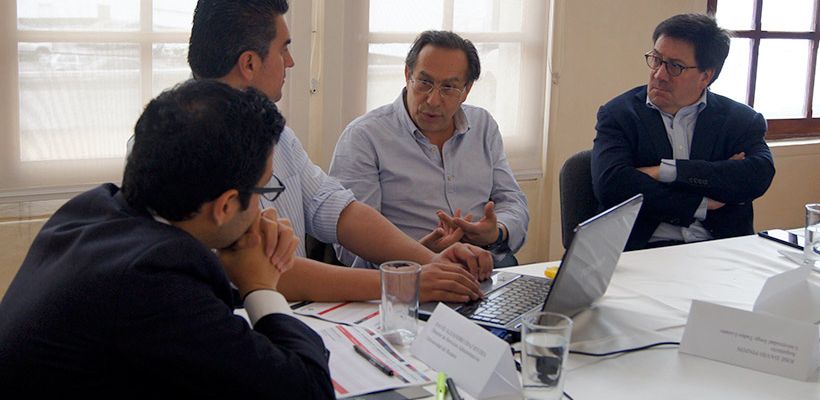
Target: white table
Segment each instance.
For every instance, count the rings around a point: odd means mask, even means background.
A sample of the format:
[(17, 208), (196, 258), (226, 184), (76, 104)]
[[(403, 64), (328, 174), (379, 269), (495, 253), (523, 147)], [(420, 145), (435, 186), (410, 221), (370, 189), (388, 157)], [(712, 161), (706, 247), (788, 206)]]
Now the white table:
[[(697, 299), (750, 310), (765, 280), (773, 275), (798, 267), (778, 253), (778, 249), (794, 250), (755, 235), (737, 238), (623, 253), (608, 290), (593, 307), (574, 316), (572, 349), (598, 353), (640, 346), (663, 341), (680, 341), (692, 300)], [(564, 390), (576, 400), (602, 399), (820, 399), (820, 375), (811, 382), (803, 382), (680, 353), (677, 346), (667, 347), (603, 358), (570, 355)], [(556, 266), (558, 262), (524, 265), (507, 270), (541, 276), (547, 266)], [(303, 317), (312, 327), (320, 328), (330, 324)], [(814, 273), (811, 279), (820, 285), (820, 273)]]
[[(776, 251), (790, 248), (756, 236), (745, 237), (623, 253), (611, 283), (604, 297), (590, 309), (574, 316), (573, 349), (599, 353), (664, 341), (680, 341), (692, 299), (697, 299), (750, 310), (766, 278), (797, 267)], [(816, 375), (813, 382), (803, 382), (679, 353), (676, 347), (667, 347), (603, 358), (570, 355), (565, 391), (576, 400), (591, 399), (820, 399), (820, 384)], [(522, 272), (541, 274), (546, 263), (517, 267)], [(811, 279), (820, 285), (820, 273), (814, 273)]]

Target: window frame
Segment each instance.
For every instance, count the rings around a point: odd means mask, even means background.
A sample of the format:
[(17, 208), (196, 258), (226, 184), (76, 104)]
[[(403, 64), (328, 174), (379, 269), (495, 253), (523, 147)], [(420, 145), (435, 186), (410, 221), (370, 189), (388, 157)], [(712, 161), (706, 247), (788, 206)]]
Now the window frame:
[[(746, 104), (753, 108), (756, 86), (760, 43), (762, 39), (783, 39), (808, 40), (810, 44), (809, 64), (807, 71), (808, 76), (804, 96), (804, 118), (777, 119), (767, 119), (768, 129), (766, 140), (777, 140), (820, 137), (820, 119), (812, 115), (813, 97), (817, 64), (818, 43), (820, 43), (820, 0), (814, 0), (814, 31), (801, 32), (767, 31), (762, 30), (762, 22), (763, 0), (755, 0), (753, 4), (753, 28), (749, 30), (740, 30), (732, 31), (733, 37), (750, 39), (751, 43)], [(719, 0), (707, 0), (707, 14), (715, 17)]]
[(4, 100), (0, 110), (0, 159), (0, 203), (70, 198), (103, 182), (120, 182), (125, 162), (122, 157), (44, 161), (20, 161), (20, 80), (18, 54), (18, 43), (117, 43), (136, 44), (139, 48), (139, 102), (144, 105), (153, 98), (153, 45), (160, 43), (188, 43), (191, 31), (154, 31), (153, 8), (155, 0), (139, 0), (139, 26), (137, 30), (121, 31), (42, 30), (18, 29), (17, 0), (0, 2), (0, 65), (7, 72), (0, 77), (0, 86)]

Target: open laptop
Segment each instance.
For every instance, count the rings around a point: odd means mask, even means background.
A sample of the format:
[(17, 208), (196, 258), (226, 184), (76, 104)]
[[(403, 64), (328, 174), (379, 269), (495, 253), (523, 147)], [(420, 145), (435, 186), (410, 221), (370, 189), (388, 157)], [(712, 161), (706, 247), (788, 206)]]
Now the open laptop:
[[(520, 332), (521, 315), (535, 309), (560, 313), (571, 316), (587, 308), (605, 293), (643, 202), (643, 194), (639, 194), (579, 224), (574, 230), (575, 234), (568, 249), (565, 253), (555, 278), (551, 280), (546, 278), (501, 271), (494, 272), (491, 278), (481, 284), (486, 297), (482, 300), (466, 303), (444, 303), (483, 327), (502, 329), (514, 333)], [(428, 302), (420, 305), (419, 316), (427, 320), (439, 302)]]

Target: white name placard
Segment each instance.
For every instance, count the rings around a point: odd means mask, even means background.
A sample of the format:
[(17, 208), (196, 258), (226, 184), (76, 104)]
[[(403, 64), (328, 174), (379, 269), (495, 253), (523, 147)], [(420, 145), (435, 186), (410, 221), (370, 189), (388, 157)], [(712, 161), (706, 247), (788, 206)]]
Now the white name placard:
[(444, 372), (452, 378), (458, 386), (477, 399), (505, 396), (520, 397), (521, 387), (514, 365), (514, 361), (508, 344), (445, 305), (439, 303), (419, 336), (415, 340), (409, 352), (435, 370)]
[(680, 348), (680, 352), (799, 380), (808, 380), (814, 376), (820, 357), (818, 350), (818, 343), (820, 336), (817, 325), (769, 314), (752, 312), (701, 301), (693, 300)]

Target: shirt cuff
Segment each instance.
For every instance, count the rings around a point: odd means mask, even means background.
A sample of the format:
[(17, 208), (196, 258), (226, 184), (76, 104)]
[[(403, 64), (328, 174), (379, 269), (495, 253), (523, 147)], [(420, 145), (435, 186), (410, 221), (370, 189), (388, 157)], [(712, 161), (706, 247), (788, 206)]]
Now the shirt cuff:
[(694, 218), (700, 221), (702, 221), (706, 219), (707, 213), (708, 199), (704, 196), (699, 206), (694, 215)]
[(507, 231), (507, 236), (505, 242), (505, 252), (516, 253), (523, 245), (526, 239), (527, 223), (522, 221), (522, 217), (518, 217), (514, 214), (503, 212), (497, 212), (497, 221), (505, 226)]
[(284, 296), (273, 290), (264, 289), (251, 291), (244, 299), (244, 306), (247, 312), (252, 326), (260, 319), (265, 316), (270, 314), (277, 313), (292, 315), (292, 312)]
[(670, 183), (675, 181), (677, 176), (676, 164), (676, 160), (672, 159), (662, 159), (659, 168), (659, 182)]
[(313, 198), (313, 203), (319, 205), (311, 210), (306, 210), (306, 218), (311, 218), (306, 223), (306, 231), (320, 241), (327, 243), (338, 243), (337, 232), (337, 225), (343, 210), (356, 200), (353, 192), (348, 189), (340, 189), (322, 197)]

